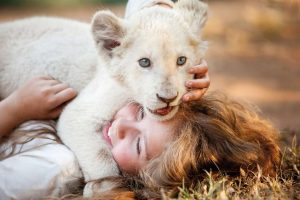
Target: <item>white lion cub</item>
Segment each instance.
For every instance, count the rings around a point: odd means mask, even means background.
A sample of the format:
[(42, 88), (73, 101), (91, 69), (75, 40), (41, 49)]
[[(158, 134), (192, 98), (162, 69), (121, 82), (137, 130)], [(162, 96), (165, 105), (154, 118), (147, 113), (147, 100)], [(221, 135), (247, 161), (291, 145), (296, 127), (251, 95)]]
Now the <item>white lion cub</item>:
[[(204, 55), (204, 47), (200, 37), (200, 31), (206, 20), (207, 5), (197, 0), (180, 0), (170, 9), (154, 6), (140, 10), (125, 20), (117, 17), (109, 11), (101, 11), (95, 14), (91, 25), (92, 29), (92, 37), (89, 32), (89, 25), (69, 20), (50, 18), (34, 18), (0, 25), (0, 98), (6, 97), (25, 81), (30, 78), (37, 75), (50, 75), (64, 82), (68, 83), (77, 90), (84, 88), (76, 99), (71, 102), (64, 110), (58, 122), (58, 134), (61, 139), (76, 155), (83, 172), (86, 182), (95, 180), (110, 176), (115, 176), (119, 174), (118, 168), (105, 141), (101, 137), (99, 133), (104, 122), (111, 120), (115, 112), (130, 100), (138, 101), (148, 114), (160, 120), (172, 118), (177, 111), (182, 95), (187, 91), (184, 85), (185, 81), (192, 78), (187, 72), (188, 68), (199, 63)], [(87, 196), (90, 191), (85, 190)]]

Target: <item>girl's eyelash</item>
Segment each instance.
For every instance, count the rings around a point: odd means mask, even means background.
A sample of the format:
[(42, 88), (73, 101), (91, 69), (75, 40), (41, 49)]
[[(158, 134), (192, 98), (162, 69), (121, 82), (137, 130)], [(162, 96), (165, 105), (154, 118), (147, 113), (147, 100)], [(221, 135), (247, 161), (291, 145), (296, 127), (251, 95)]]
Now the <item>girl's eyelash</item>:
[(136, 146), (138, 155), (140, 155), (141, 151), (140, 144), (140, 136), (137, 141), (137, 145)]
[(144, 111), (143, 107), (140, 107), (139, 111), (138, 112), (138, 120), (142, 120), (144, 117)]

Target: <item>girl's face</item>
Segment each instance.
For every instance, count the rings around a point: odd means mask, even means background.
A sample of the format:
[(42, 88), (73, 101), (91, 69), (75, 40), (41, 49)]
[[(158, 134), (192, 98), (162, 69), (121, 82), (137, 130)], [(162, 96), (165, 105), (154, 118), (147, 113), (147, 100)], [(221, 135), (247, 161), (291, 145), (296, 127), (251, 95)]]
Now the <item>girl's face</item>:
[(107, 142), (111, 145), (111, 150), (114, 158), (122, 171), (129, 173), (137, 173), (137, 171), (147, 164), (147, 161), (159, 155), (163, 150), (167, 143), (172, 140), (173, 132), (172, 128), (174, 123), (173, 120), (161, 122), (146, 116), (137, 104), (131, 104), (124, 107), (117, 112), (112, 121), (112, 122), (105, 125), (102, 130), (103, 136)]

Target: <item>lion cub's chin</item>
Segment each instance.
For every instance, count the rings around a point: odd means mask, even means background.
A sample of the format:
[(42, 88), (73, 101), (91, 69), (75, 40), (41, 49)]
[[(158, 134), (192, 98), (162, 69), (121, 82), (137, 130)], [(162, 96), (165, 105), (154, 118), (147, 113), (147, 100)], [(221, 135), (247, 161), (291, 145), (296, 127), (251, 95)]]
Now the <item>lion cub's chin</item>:
[(155, 119), (161, 121), (165, 121), (169, 120), (174, 117), (177, 112), (178, 112), (179, 106), (173, 106), (171, 110), (167, 114), (163, 115), (157, 114), (150, 110), (146, 108), (147, 109), (143, 109), (146, 111), (146, 114)]

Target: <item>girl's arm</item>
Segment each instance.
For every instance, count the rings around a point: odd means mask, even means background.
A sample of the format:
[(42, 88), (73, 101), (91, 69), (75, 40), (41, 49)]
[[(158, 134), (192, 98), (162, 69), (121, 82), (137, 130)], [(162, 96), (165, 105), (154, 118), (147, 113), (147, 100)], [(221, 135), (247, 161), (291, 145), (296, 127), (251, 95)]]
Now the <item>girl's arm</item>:
[(26, 83), (19, 88), (7, 98), (0, 102), (0, 138), (5, 135), (8, 134), (15, 128), (22, 123), (29, 120), (40, 119), (54, 119), (58, 117), (61, 112), (63, 107), (66, 102), (74, 98), (77, 94), (75, 90), (71, 88), (66, 84), (60, 82), (48, 76), (38, 77), (31, 80)]

